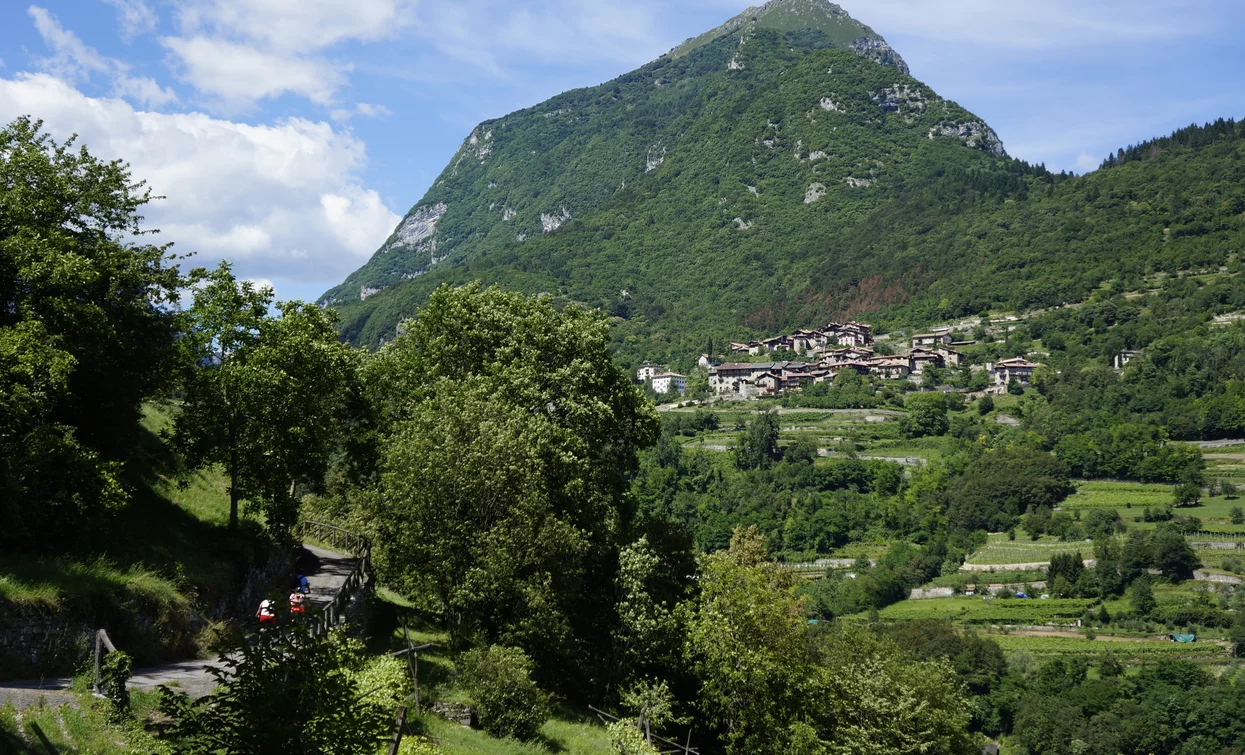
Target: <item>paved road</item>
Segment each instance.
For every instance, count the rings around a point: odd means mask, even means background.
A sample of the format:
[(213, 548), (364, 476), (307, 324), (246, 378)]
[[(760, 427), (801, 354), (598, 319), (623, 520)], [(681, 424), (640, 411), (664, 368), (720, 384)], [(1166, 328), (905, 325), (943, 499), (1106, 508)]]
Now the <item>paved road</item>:
[[(304, 543), (298, 562), (309, 582), (309, 612), (328, 604), (342, 587), (356, 563), (355, 558)], [(196, 698), (208, 694), (215, 685), (215, 680), (208, 670), (211, 662), (204, 660), (189, 660), (135, 670), (128, 685), (132, 689), (151, 690), (160, 685), (168, 685)], [(11, 701), (19, 710), (34, 704), (43, 696), (51, 704), (72, 703), (74, 698), (67, 692), (71, 680), (62, 678), (0, 684), (0, 706)]]
[(1211, 449), (1235, 446), (1245, 444), (1245, 439), (1223, 439), (1225, 440), (1197, 441), (1195, 444), (1204, 449), (1209, 448)]

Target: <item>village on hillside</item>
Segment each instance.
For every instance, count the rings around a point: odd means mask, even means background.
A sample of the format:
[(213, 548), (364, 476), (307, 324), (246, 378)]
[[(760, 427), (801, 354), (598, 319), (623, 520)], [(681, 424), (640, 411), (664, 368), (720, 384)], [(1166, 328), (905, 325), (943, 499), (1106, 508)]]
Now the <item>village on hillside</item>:
[[(853, 321), (845, 323), (832, 322), (823, 327), (797, 330), (793, 333), (764, 339), (729, 343), (731, 355), (796, 355), (800, 360), (750, 361), (724, 362), (706, 353), (700, 356), (698, 365), (708, 371), (709, 390), (720, 397), (741, 399), (777, 396), (815, 384), (832, 381), (845, 370), (884, 380), (906, 380), (919, 383), (928, 369), (959, 369), (964, 355), (953, 347), (972, 345), (976, 341), (954, 341), (950, 327), (935, 328), (932, 332), (913, 335), (902, 353), (876, 353), (871, 325)], [(1028, 387), (1039, 364), (1019, 357), (969, 367), (975, 372), (984, 370), (989, 378), (983, 392), (988, 395), (1005, 393), (1010, 386)], [(688, 376), (668, 371), (660, 365), (644, 364), (637, 369), (636, 381), (650, 385), (655, 394), (686, 393)]]

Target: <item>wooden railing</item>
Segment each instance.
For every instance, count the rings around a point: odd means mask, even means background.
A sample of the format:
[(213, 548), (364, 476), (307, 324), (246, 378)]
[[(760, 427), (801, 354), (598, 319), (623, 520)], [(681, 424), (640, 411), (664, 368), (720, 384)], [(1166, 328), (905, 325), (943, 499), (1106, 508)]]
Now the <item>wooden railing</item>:
[(356, 563), (333, 598), (316, 613), (306, 618), (305, 622), (313, 635), (320, 635), (345, 621), (348, 607), (356, 592), (366, 588), (372, 580), (370, 540), (364, 535), (329, 524), (302, 519), (296, 529), (300, 537), (320, 542), (333, 549), (344, 551), (357, 557)]
[(346, 552), (364, 559), (370, 559), (371, 551), (371, 542), (366, 536), (334, 525), (308, 520), (301, 520), (295, 530), (301, 538), (308, 538), (324, 544), (333, 550)]
[(95, 644), (94, 678), (92, 692), (97, 696), (103, 697), (104, 695), (101, 685), (101, 678), (102, 662), (105, 652), (117, 652), (117, 649), (104, 628), (100, 628), (96, 633)]

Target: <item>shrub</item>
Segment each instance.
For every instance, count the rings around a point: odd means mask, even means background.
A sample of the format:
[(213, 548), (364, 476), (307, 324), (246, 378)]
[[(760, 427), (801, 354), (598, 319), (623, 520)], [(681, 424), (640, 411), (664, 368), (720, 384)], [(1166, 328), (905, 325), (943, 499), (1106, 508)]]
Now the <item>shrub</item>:
[(637, 727), (633, 720), (623, 720), (608, 724), (607, 728), (611, 742), (611, 755), (658, 755), (658, 751), (648, 743), (644, 735)]
[(132, 666), (132, 659), (127, 653), (120, 651), (109, 652), (104, 658), (100, 670), (100, 678), (101, 690), (108, 699), (109, 705), (109, 719), (116, 723), (128, 718), (130, 713), (130, 697), (127, 683), (131, 676)]
[(549, 696), (531, 680), (532, 660), (519, 648), (494, 645), (487, 648), (478, 648), (467, 653), (462, 658), (461, 680), (475, 701), (480, 724), (485, 731), (497, 737), (511, 737), (525, 741), (534, 739), (550, 714)]
[(985, 396), (980, 399), (977, 405), (977, 410), (980, 415), (985, 415), (994, 410), (995, 406), (993, 398), (989, 396)]
[(1240, 507), (1233, 507), (1230, 511), (1230, 522), (1235, 525), (1245, 524), (1245, 511)]

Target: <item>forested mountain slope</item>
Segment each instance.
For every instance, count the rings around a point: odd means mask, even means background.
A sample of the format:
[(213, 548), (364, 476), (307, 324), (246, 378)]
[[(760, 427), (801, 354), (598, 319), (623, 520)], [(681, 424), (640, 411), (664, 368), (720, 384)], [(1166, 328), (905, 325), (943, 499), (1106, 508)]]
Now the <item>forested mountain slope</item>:
[(577, 90), (477, 128), (437, 182), (370, 262), (321, 300), (341, 310), (343, 335), (367, 346), (381, 343), (441, 284), (479, 280), (604, 308), (618, 318), (618, 346), (635, 357), (661, 358), (700, 350), (708, 339), (735, 339), (840, 317), (868, 317), (884, 326), (974, 314), (990, 306), (1033, 307), (1075, 299), (1111, 276), (1222, 263), (1242, 241), (1241, 127), (1227, 121), (1216, 126), (1222, 139), (1167, 139), (1085, 177), (1058, 175), (1007, 157), (996, 134), (981, 120), (907, 75), (903, 61), (866, 26), (854, 32), (837, 6), (805, 0), (777, 0), (716, 29), (630, 74), (598, 87)]

